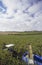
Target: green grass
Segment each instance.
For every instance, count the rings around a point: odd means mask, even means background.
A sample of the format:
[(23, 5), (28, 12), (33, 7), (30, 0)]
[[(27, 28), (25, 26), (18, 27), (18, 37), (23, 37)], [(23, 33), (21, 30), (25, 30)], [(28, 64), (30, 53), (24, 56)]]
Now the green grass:
[[(8, 35), (0, 35), (0, 47), (2, 48), (3, 43), (5, 42), (6, 44), (10, 44), (11, 43), (15, 44), (15, 47), (14, 48), (19, 51), (20, 51), (21, 48), (23, 48), (27, 50), (28, 50), (27, 44), (28, 46), (29, 42), (32, 46), (33, 50), (33, 52), (37, 53), (39, 52), (40, 48), (39, 46), (41, 46), (42, 48), (42, 34), (36, 34), (39, 32), (34, 33), (36, 32), (32, 33), (34, 32), (27, 33), (29, 32), (25, 33), (27, 32), (20, 34)], [(37, 51), (37, 50), (38, 50), (38, 51)], [(35, 51), (36, 51), (36, 52), (35, 52)]]
[(3, 46), (3, 43), (10, 44), (11, 43), (16, 45), (13, 47), (17, 52), (20, 52), (21, 49), (23, 51), (28, 50), (28, 44), (31, 44), (32, 45), (33, 53), (40, 55), (42, 55), (42, 32), (22, 32), (18, 34), (10, 34), (6, 35), (8, 34), (4, 35), (0, 35), (0, 57), (1, 61), (0, 59), (0, 65), (8, 65), (6, 64), (11, 65), (27, 65), (23, 62), (20, 62), (19, 60), (12, 57), (8, 51), (4, 51), (2, 50)]

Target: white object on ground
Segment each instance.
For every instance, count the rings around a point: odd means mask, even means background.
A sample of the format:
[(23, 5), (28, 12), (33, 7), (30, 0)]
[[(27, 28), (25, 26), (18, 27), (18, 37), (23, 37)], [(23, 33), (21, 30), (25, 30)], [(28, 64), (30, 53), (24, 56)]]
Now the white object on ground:
[(29, 59), (29, 64), (34, 64), (34, 63), (33, 59)]
[(14, 46), (14, 44), (7, 44), (9, 45), (5, 45), (5, 47), (9, 47), (7, 48)]

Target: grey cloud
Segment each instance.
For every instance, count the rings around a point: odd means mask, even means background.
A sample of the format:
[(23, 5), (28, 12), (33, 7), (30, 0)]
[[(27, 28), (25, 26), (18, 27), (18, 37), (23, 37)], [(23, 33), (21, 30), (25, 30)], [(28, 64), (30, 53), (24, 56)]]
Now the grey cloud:
[(15, 17), (13, 16), (9, 16), (11, 17), (6, 17), (6, 19), (13, 19)]
[(18, 9), (16, 9), (15, 8), (14, 13), (17, 13)]

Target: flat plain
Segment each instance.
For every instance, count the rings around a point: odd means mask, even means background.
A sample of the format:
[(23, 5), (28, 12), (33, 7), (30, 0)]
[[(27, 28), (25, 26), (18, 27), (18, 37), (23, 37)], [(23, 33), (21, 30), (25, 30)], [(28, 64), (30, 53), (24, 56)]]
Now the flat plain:
[[(3, 48), (3, 44), (5, 43), (5, 44), (11, 44), (12, 43), (12, 44), (15, 44), (15, 46), (12, 48), (18, 52), (22, 51), (23, 53), (24, 51), (28, 51), (28, 44), (31, 44), (32, 47), (33, 53), (37, 54), (42, 56), (42, 31), (40, 31), (38, 32), (38, 31), (32, 31), (32, 32), (16, 32), (14, 33), (14, 32), (0, 32), (0, 58), (1, 60), (0, 60), (0, 65), (5, 65), (5, 63), (6, 63), (6, 65), (7, 65), (7, 63), (8, 63), (8, 65), (19, 65), (18, 62), (20, 63), (20, 65), (24, 65), (24, 63), (21, 64), (21, 62), (18, 60), (14, 58), (11, 57), (10, 53), (6, 50), (6, 51), (3, 51), (2, 47)], [(14, 59), (16, 60), (14, 61)], [(6, 62), (8, 62), (6, 63)], [(14, 64), (14, 63), (16, 63)], [(13, 61), (14, 61), (14, 62)], [(12, 63), (11, 62), (12, 62)], [(11, 64), (10, 63), (11, 63)], [(26, 64), (25, 64), (26, 65)]]
[(10, 44), (11, 43), (15, 44), (15, 47), (14, 48), (18, 49), (18, 51), (22, 48), (26, 49), (27, 51), (28, 49), (28, 44), (31, 44), (33, 49), (33, 52), (37, 53), (41, 53), (40, 52), (42, 48), (42, 32), (36, 32), (38, 31), (34, 32), (14, 32), (16, 33), (12, 32), (5, 32), (3, 33), (2, 31), (2, 35), (0, 32), (0, 46), (1, 48), (3, 43)]

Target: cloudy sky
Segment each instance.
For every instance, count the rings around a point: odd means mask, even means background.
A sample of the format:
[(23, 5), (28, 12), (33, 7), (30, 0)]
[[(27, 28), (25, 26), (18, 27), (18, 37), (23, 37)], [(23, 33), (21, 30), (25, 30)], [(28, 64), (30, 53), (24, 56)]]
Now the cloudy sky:
[(42, 31), (42, 0), (0, 0), (0, 31), (30, 31), (35, 30)]

